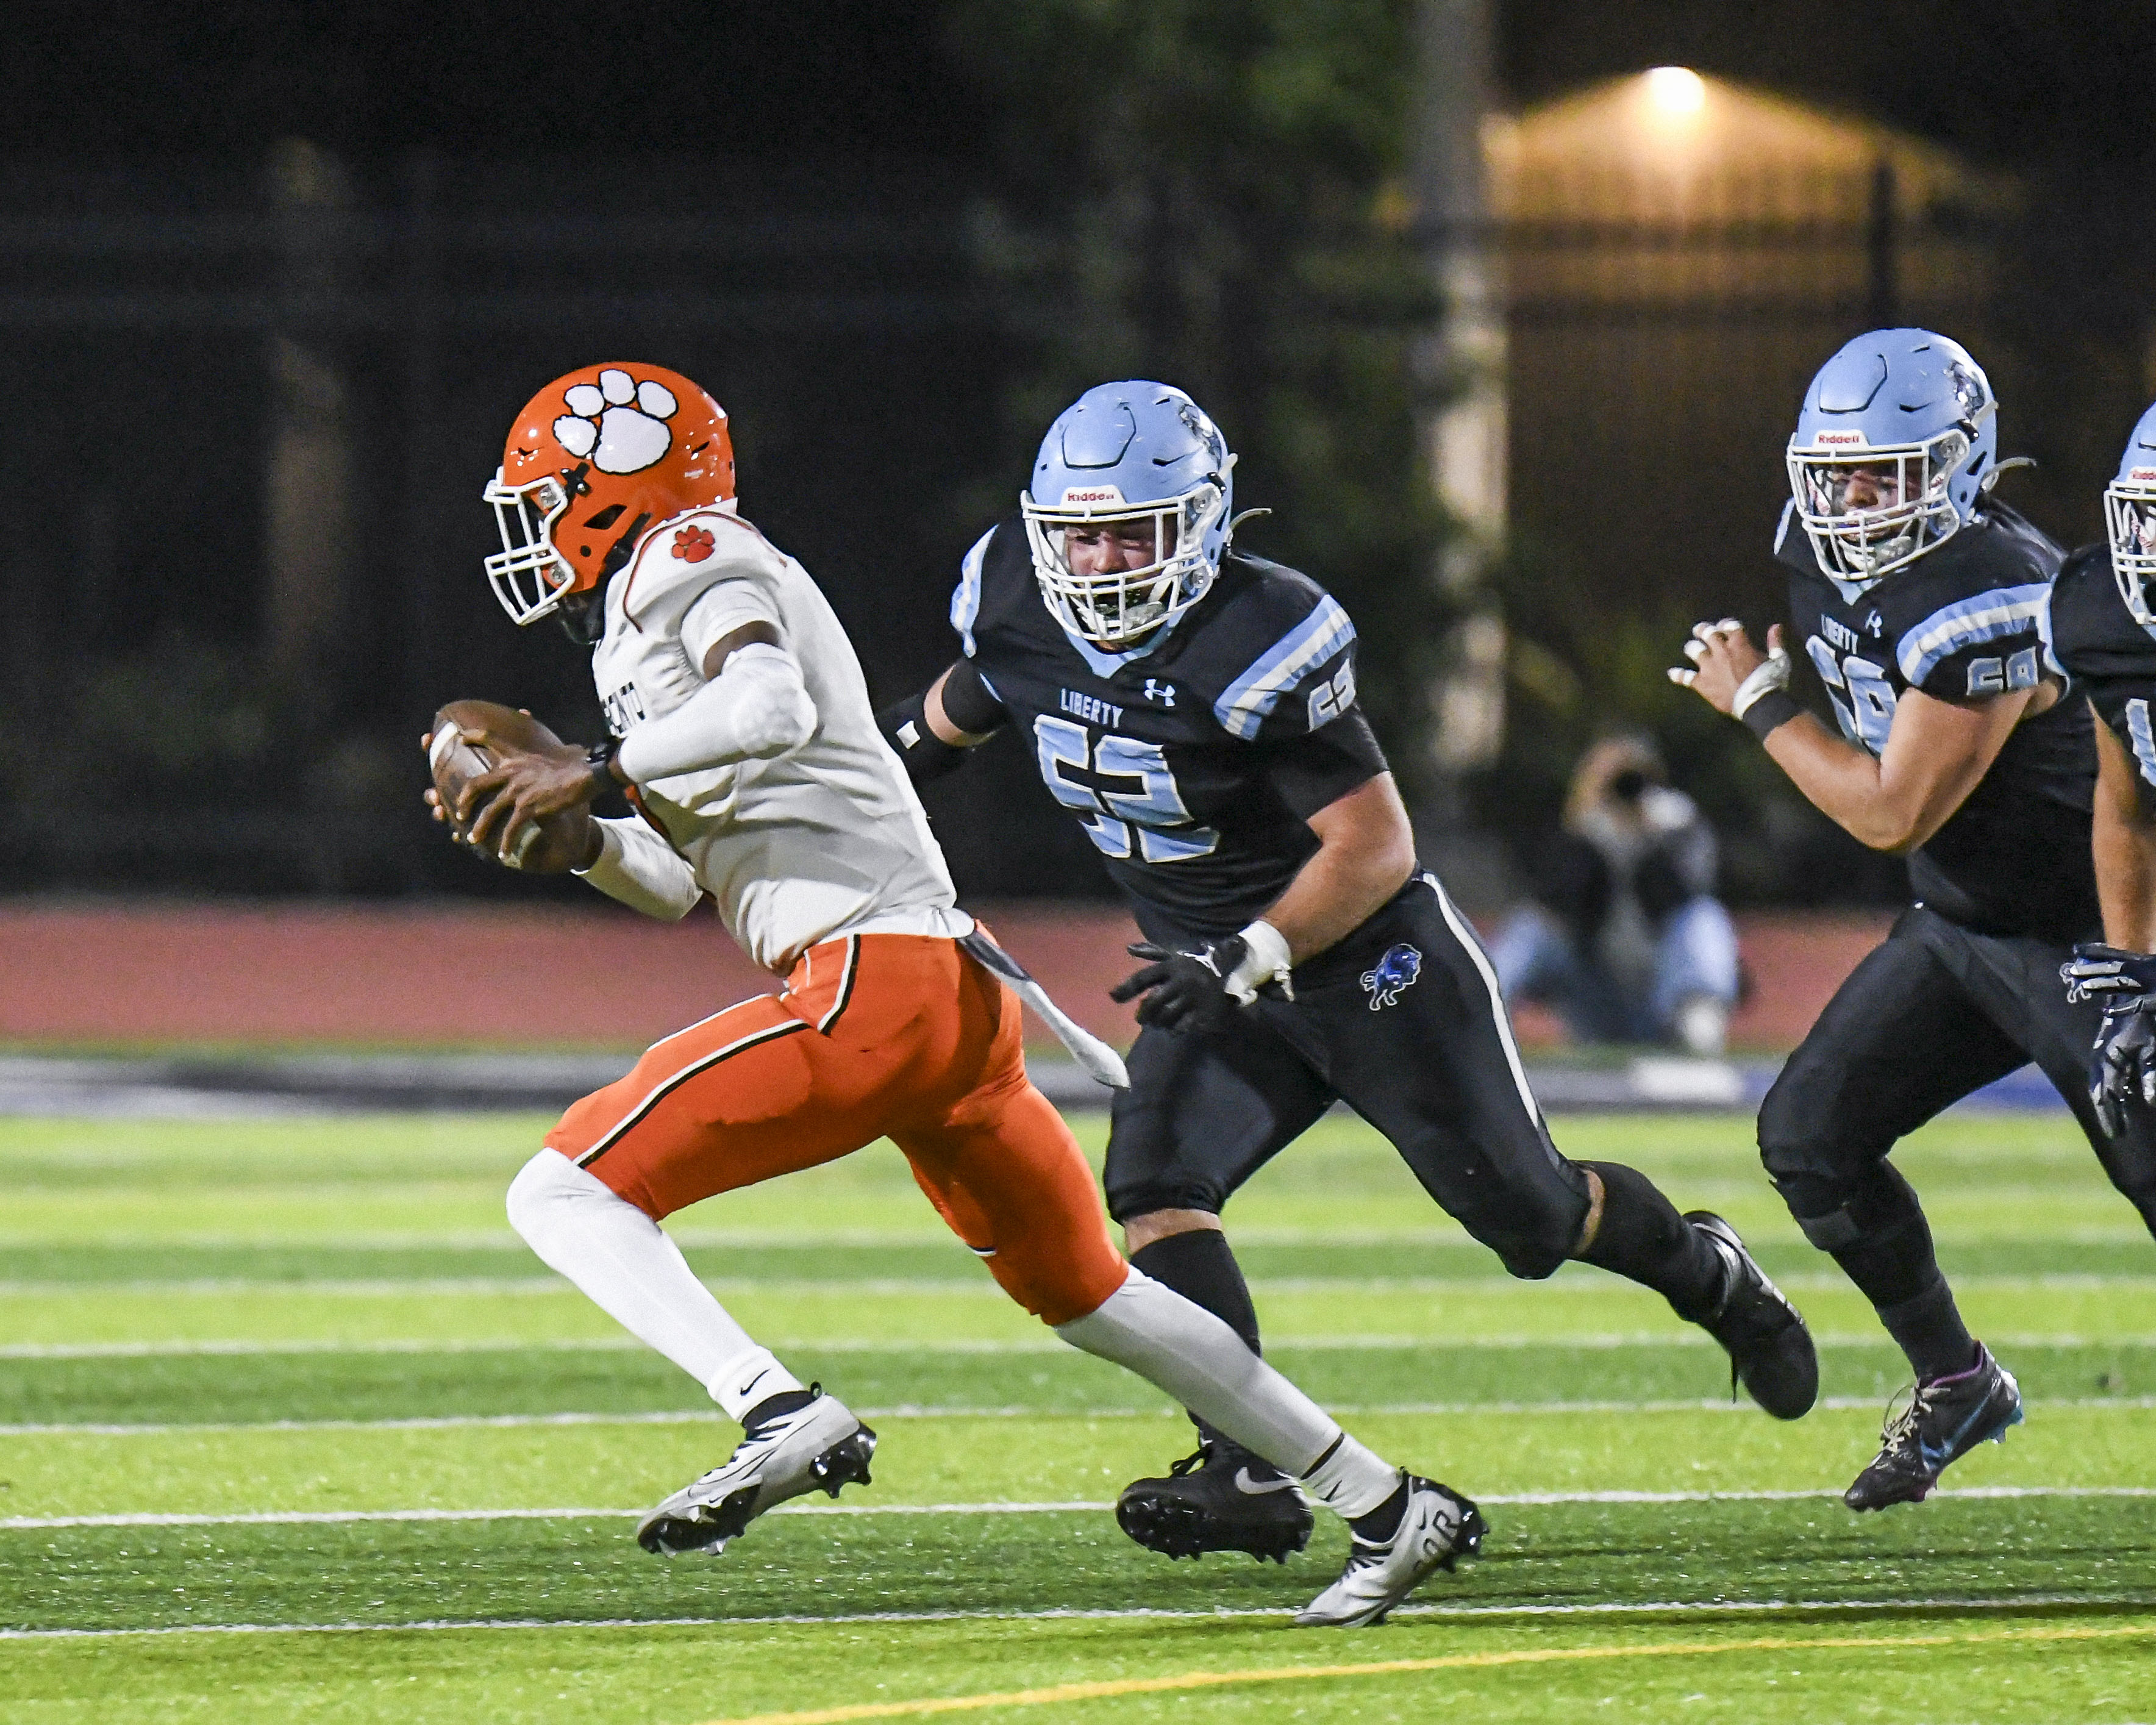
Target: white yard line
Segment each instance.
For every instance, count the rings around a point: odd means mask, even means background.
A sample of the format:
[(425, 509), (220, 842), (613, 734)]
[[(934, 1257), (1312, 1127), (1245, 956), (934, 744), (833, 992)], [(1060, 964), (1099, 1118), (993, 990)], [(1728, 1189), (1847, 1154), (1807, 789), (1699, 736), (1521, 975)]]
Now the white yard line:
[[(305, 1338), (281, 1340), (228, 1338), (0, 1344), (0, 1359), (71, 1359), (339, 1353), (362, 1354), (642, 1351), (642, 1344), (625, 1334), (584, 1337), (511, 1338)], [(1578, 1335), (1501, 1334), (1448, 1339), (1424, 1335), (1277, 1335), (1268, 1339), (1277, 1352), (1316, 1351), (1519, 1350), (1541, 1348), (1604, 1351), (1635, 1348), (1703, 1348), (1715, 1346), (1712, 1337), (1689, 1327), (1680, 1331), (1606, 1332)], [(774, 1349), (837, 1353), (988, 1355), (1074, 1354), (1069, 1345), (1045, 1333), (1039, 1337), (926, 1340), (775, 1337), (767, 1343)], [(1989, 1333), (1986, 1340), (1997, 1349), (2046, 1348), (2156, 1348), (2156, 1334)], [(1820, 1348), (1878, 1349), (1892, 1345), (1882, 1334), (1815, 1332)]]
[[(715, 1424), (721, 1419), (716, 1409), (619, 1413), (578, 1411), (485, 1415), (408, 1416), (369, 1420), (275, 1420), (252, 1422), (43, 1423), (0, 1424), (0, 1438), (38, 1436), (151, 1436), (165, 1435), (394, 1431), (569, 1426)], [(1519, 1402), (1327, 1404), (1334, 1414), (1351, 1417), (1704, 1413), (1749, 1414), (1752, 1404), (1718, 1397), (1694, 1399)], [(862, 1419), (1164, 1418), (1175, 1410), (1159, 1406), (1111, 1405), (1062, 1409), (1028, 1406), (976, 1406), (906, 1404), (856, 1409)], [(2040, 1404), (2045, 1409), (2156, 1409), (2155, 1396), (2046, 1399)], [(1815, 1406), (1832, 1411), (1878, 1409), (1882, 1397), (1823, 1397)]]
[[(587, 1507), (264, 1512), (223, 1515), (157, 1512), (71, 1517), (0, 1518), (0, 1531), (44, 1531), (64, 1528), (111, 1528), (638, 1518), (644, 1509)], [(1839, 1500), (1840, 1492), (1830, 1489), (1783, 1491), (1622, 1491), (1479, 1495), (1476, 1502), (1487, 1506), (1661, 1505)], [(1114, 1508), (1108, 1502), (1067, 1502), (860, 1505), (788, 1505), (768, 1512), (778, 1516), (838, 1517), (1104, 1513)], [(2156, 1497), (2156, 1486), (1986, 1486), (1934, 1491), (1930, 1501), (2047, 1499), (2138, 1499)]]
[[(409, 1295), (547, 1296), (575, 1293), (567, 1280), (544, 1275), (528, 1276), (307, 1280), (239, 1277), (77, 1281), (0, 1281), (0, 1298), (191, 1295), (296, 1294), (354, 1298), (388, 1298)], [(950, 1276), (844, 1278), (705, 1276), (706, 1284), (720, 1294), (928, 1294), (1001, 1299), (1001, 1291), (988, 1279), (954, 1274)], [(1254, 1274), (1250, 1282), (1260, 1294), (1338, 1294), (1516, 1295), (1530, 1299), (1544, 1298), (1504, 1276), (1363, 1277), (1269, 1277)], [(1965, 1275), (1950, 1278), (1962, 1292), (2061, 1292), (2107, 1291), (2141, 1293), (2156, 1291), (2156, 1274), (2062, 1272), (2032, 1275)], [(1806, 1292), (1838, 1291), (1850, 1286), (1845, 1279), (1833, 1272), (1802, 1272), (1778, 1278), (1784, 1290)], [(1559, 1288), (1583, 1288), (1584, 1278), (1558, 1282)]]
[[(1094, 1609), (1057, 1608), (1037, 1611), (967, 1610), (718, 1617), (583, 1620), (501, 1619), (369, 1623), (181, 1625), (145, 1628), (0, 1630), (0, 1640), (140, 1638), (191, 1635), (324, 1634), (803, 1626), (984, 1621), (1040, 1622), (1075, 1620), (1279, 1619), (1293, 1609), (1285, 1605), (1190, 1610), (1147, 1608)], [(1394, 1609), (1392, 1618), (1472, 1619), (1847, 1614), (1989, 1615), (2097, 1604), (2144, 1605), (2156, 1615), (2156, 1602), (2140, 1595), (2111, 1594), (2040, 1594), (2002, 1599), (1945, 1597), (1889, 1600), (1820, 1599), (1459, 1605), (1411, 1603)]]

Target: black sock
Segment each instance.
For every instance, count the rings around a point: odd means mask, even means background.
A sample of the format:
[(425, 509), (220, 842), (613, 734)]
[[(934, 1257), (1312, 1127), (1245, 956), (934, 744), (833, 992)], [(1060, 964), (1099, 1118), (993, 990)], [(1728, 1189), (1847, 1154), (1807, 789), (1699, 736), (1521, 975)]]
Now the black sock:
[[(1224, 1321), (1254, 1353), (1261, 1353), (1258, 1322), (1247, 1285), (1222, 1231), (1202, 1227), (1157, 1240), (1129, 1255), (1132, 1266)], [(1247, 1453), (1194, 1413), (1189, 1416), (1208, 1447), (1226, 1443), (1237, 1453)], [(1276, 1471), (1260, 1459), (1254, 1459), (1254, 1476), (1262, 1480), (1274, 1476)]]
[(1578, 1257), (1662, 1293), (1681, 1318), (1697, 1322), (1712, 1312), (1724, 1291), (1725, 1261), (1702, 1235), (1683, 1219), (1669, 1200), (1647, 1178), (1625, 1165), (1584, 1161), (1578, 1165), (1598, 1175), (1604, 1190), (1602, 1214), (1595, 1238)]
[(1891, 1163), (1881, 1160), (1852, 1183), (1835, 1190), (1844, 1199), (1837, 1212), (1813, 1209), (1819, 1199), (1793, 1182), (1786, 1194), (1807, 1234), (1816, 1240), (1825, 1235), (1833, 1259), (1871, 1302), (1920, 1379), (1951, 1375), (1973, 1364), (1975, 1346), (1938, 1265), (1929, 1227), (1913, 1189)]
[(1880, 1319), (1908, 1358), (1920, 1381), (1951, 1376), (1969, 1368), (1975, 1363), (1976, 1345), (1960, 1317), (1950, 1288), (1942, 1276), (1928, 1290), (1894, 1307), (1879, 1308)]
[(786, 1416), (806, 1406), (816, 1397), (814, 1389), (798, 1389), (793, 1391), (778, 1393), (765, 1399), (747, 1411), (741, 1420), (745, 1430), (752, 1431), (766, 1421)]
[(1404, 1477), (1395, 1491), (1374, 1509), (1361, 1516), (1349, 1518), (1349, 1526), (1355, 1535), (1370, 1543), (1380, 1544), (1389, 1539), (1399, 1531), (1409, 1500), (1409, 1484)]
[(1158, 1239), (1129, 1255), (1132, 1266), (1224, 1321), (1254, 1353), (1261, 1353), (1258, 1321), (1245, 1279), (1223, 1233), (1217, 1229), (1200, 1228)]

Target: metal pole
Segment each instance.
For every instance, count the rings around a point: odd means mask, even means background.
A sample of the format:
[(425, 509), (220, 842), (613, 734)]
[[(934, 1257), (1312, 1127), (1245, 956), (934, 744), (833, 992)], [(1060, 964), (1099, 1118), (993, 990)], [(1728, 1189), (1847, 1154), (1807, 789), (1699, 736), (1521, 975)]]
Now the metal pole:
[(1421, 0), (1418, 17), (1422, 85), (1413, 169), (1428, 265), (1442, 303), (1438, 325), (1421, 347), (1421, 379), (1428, 400), (1423, 431), (1432, 482), (1455, 527), (1434, 571), (1437, 588), (1463, 616), (1448, 636), (1443, 670), (1431, 695), (1437, 816), (1445, 819), (1457, 774), (1494, 762), (1503, 736), (1505, 632), (1497, 608), (1483, 589), (1483, 577), (1504, 541), (1507, 509), (1506, 330), (1499, 259), (1491, 240), (1482, 131), (1490, 105), (1493, 47), (1489, 0)]
[(1867, 311), (1871, 327), (1877, 329), (1897, 326), (1900, 321), (1897, 264), (1897, 249), (1896, 177), (1892, 162), (1882, 154), (1876, 162), (1871, 176), (1866, 239), (1867, 269)]

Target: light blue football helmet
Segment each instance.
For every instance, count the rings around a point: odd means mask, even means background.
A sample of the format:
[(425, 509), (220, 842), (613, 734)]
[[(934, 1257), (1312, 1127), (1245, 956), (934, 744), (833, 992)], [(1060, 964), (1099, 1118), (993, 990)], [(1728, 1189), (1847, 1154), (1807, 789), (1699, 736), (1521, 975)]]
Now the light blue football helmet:
[[(1048, 608), (1066, 630), (1106, 653), (1126, 651), (1199, 603), (1215, 579), (1229, 538), (1234, 457), (1214, 423), (1183, 390), (1154, 382), (1132, 379), (1091, 388), (1054, 421), (1041, 444), (1028, 489), (1019, 496), (1035, 573)], [(1155, 556), (1142, 567), (1088, 576), (1073, 572), (1065, 537), (1075, 528), (1130, 521), (1150, 523)]]
[(1809, 388), (1786, 454), (1795, 509), (1823, 571), (1848, 590), (1860, 591), (1946, 541), (1971, 518), (1996, 459), (1996, 400), (1984, 372), (1959, 344), (1929, 331), (1902, 328), (1871, 331), (1848, 342), (1818, 372)]
[(2142, 416), (2128, 443), (2117, 475), (2104, 494), (2107, 524), (2114, 577), (2128, 611), (2143, 627), (2156, 630), (2156, 610), (2150, 604), (2149, 585), (2156, 578), (2156, 405)]

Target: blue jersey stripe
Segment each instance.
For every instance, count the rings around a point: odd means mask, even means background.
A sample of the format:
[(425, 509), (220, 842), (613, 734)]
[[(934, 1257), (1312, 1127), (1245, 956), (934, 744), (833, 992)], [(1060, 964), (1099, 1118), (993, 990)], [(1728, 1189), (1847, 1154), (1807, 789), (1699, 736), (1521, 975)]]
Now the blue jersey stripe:
[(1252, 740), (1285, 691), (1355, 640), (1353, 624), (1336, 601), (1326, 595), (1315, 609), (1224, 691), (1214, 705), (1214, 716), (1225, 731), (1243, 740)]
[(2049, 588), (2042, 608), (2037, 617), (2038, 631), (2042, 649), (2041, 656), (2046, 670), (2071, 683), (2071, 677), (2056, 655), (2052, 611), (2052, 598), (2055, 588)]
[(973, 628), (978, 616), (982, 598), (983, 567), (987, 547), (995, 529), (992, 529), (976, 542), (963, 559), (960, 581), (953, 593), (949, 616), (952, 628), (960, 634), (965, 655), (971, 658), (976, 651)]
[(1904, 680), (1916, 688), (1943, 660), (1965, 647), (2032, 630), (2043, 610), (2049, 589), (2048, 583), (2035, 583), (1989, 591), (1942, 608), (1902, 637), (1897, 655)]
[(2125, 709), (2131, 746), (2143, 778), (2156, 785), (2156, 734), (2152, 734), (2148, 701), (2138, 697), (2128, 701)]

